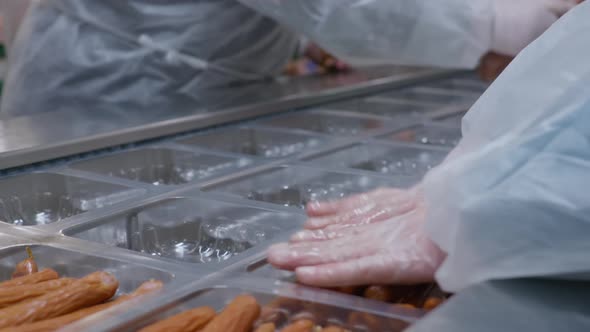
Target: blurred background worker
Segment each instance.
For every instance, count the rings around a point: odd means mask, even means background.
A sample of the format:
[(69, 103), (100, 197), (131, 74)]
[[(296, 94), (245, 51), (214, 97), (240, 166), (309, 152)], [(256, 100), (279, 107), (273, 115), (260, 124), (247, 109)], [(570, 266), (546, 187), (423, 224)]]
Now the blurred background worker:
[(590, 289), (590, 240), (590, 202), (586, 189), (590, 184), (590, 66), (587, 60), (590, 55), (590, 44), (584, 41), (590, 30), (590, 4), (586, 3), (571, 11), (540, 38), (524, 50), (463, 118), (463, 139), (442, 164), (429, 173), (420, 185), (408, 190), (384, 189), (334, 202), (309, 204), (306, 229), (294, 235), (290, 242), (271, 247), (268, 260), (279, 267), (296, 271), (299, 281), (312, 285), (329, 287), (351, 285), (415, 283), (436, 281), (447, 291), (457, 294), (438, 310), (409, 330), (418, 331), (590, 331), (590, 310), (586, 304)]
[(298, 45), (299, 39), (294, 31), (303, 34), (331, 53), (351, 65), (382, 64), (421, 65), (460, 68), (475, 68), (481, 57), (489, 51), (513, 56), (538, 36), (572, 5), (573, 0), (417, 0), (413, 1), (319, 0), (283, 1), (251, 0), (102, 0), (45, 0), (33, 2), (9, 50), (9, 71), (1, 108), (3, 113), (15, 115), (58, 110), (71, 104), (85, 111), (92, 111), (114, 103), (140, 108), (181, 97), (199, 99), (202, 94), (213, 88), (274, 77), (280, 73)]

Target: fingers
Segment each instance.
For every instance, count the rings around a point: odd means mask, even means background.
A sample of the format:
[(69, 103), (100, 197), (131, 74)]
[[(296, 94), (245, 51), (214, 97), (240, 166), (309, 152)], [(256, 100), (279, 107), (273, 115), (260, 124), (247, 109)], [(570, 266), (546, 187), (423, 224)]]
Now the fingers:
[(307, 205), (307, 212), (310, 217), (320, 217), (332, 215), (341, 212), (361, 208), (366, 205), (379, 200), (379, 198), (384, 197), (398, 195), (404, 192), (403, 190), (391, 188), (380, 188), (373, 191), (361, 194), (350, 196), (337, 201), (321, 202), (312, 202)]
[(351, 245), (347, 238), (340, 238), (338, 239), (320, 242), (311, 242), (288, 244), (278, 244), (271, 247), (268, 252), (268, 261), (277, 268), (291, 270), (301, 266), (309, 266), (339, 262), (372, 254), (374, 247), (369, 245), (359, 246)]

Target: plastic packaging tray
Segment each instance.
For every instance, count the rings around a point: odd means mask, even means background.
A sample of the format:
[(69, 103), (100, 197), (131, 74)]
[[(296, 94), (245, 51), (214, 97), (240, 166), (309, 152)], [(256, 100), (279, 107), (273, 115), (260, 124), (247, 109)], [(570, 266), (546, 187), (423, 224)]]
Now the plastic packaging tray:
[(372, 141), (354, 144), (320, 156), (306, 159), (306, 160), (323, 166), (336, 167), (344, 167), (386, 174), (412, 176), (421, 176), (443, 161), (448, 152), (446, 149), (430, 149), (423, 146), (385, 144)]
[[(137, 308), (125, 314), (125, 319), (116, 318), (106, 322), (105, 326), (90, 331), (106, 331), (119, 332), (134, 331), (186, 310), (204, 306), (208, 306), (220, 312), (237, 296), (247, 294), (255, 297), (262, 310), (256, 324), (271, 322), (280, 330), (290, 323), (299, 319), (310, 319), (319, 327), (338, 326), (354, 332), (380, 331), (387, 332), (401, 332), (421, 315), (417, 312), (402, 308), (326, 291), (311, 289), (287, 283), (274, 282), (273, 280), (241, 278), (206, 283), (186, 288), (191, 290), (182, 298), (172, 301), (159, 300), (160, 304), (153, 304), (159, 299), (154, 299), (141, 308)], [(97, 317), (93, 320), (83, 321), (65, 331), (89, 331), (88, 327), (95, 327), (95, 323), (101, 318)]]
[(316, 149), (331, 141), (329, 137), (290, 132), (283, 130), (274, 130), (266, 128), (238, 127), (227, 128), (211, 131), (178, 140), (177, 143), (201, 147), (216, 150), (265, 158), (283, 158)]
[(209, 153), (202, 153), (194, 151), (185, 151), (164, 147), (149, 147), (121, 152), (106, 156), (73, 163), (70, 167), (78, 170), (157, 185), (179, 185), (209, 178), (216, 175), (243, 167), (251, 163), (250, 159), (218, 155)]
[(489, 84), (480, 80), (473, 79), (467, 78), (451, 78), (449, 79), (439, 80), (434, 82), (421, 85), (423, 87), (445, 90), (465, 92), (469, 92), (473, 93), (482, 94), (489, 86)]
[(407, 101), (416, 102), (427, 105), (446, 105), (450, 104), (467, 105), (471, 105), (479, 98), (479, 94), (471, 93), (466, 93), (450, 90), (434, 89), (419, 87), (410, 88), (392, 91), (377, 96), (372, 100), (378, 100), (378, 98), (402, 100)]
[(395, 125), (382, 118), (358, 115), (346, 115), (334, 113), (317, 111), (300, 111), (302, 112), (293, 113), (275, 117), (257, 122), (260, 125), (281, 128), (296, 129), (325, 134), (340, 136), (354, 136), (367, 134), (388, 128)]
[(400, 142), (415, 143), (427, 145), (449, 147), (453, 147), (457, 145), (461, 138), (461, 130), (459, 127), (434, 124), (428, 124), (424, 125), (419, 125), (397, 130), (385, 135), (378, 137), (381, 139)]
[(380, 98), (373, 101), (370, 97), (365, 99), (360, 99), (323, 105), (322, 108), (332, 111), (343, 111), (354, 112), (364, 114), (370, 114), (394, 118), (398, 117), (402, 114), (409, 114), (422, 115), (437, 110), (437, 106), (418, 104), (392, 99), (388, 99)]
[(55, 222), (81, 214), (87, 211), (111, 205), (139, 195), (145, 192), (143, 189), (133, 188), (118, 184), (103, 182), (56, 173), (33, 173), (0, 179), (0, 220), (9, 223), (22, 226), (42, 225)]
[(349, 172), (333, 171), (324, 169), (300, 166), (281, 166), (269, 169), (253, 175), (249, 175), (209, 185), (201, 189), (205, 191), (221, 192), (252, 200), (259, 201), (303, 209), (308, 202), (339, 199), (352, 194), (365, 192), (382, 186), (397, 187), (407, 187), (415, 183), (415, 179), (408, 178), (396, 179)]
[(0, 280), (9, 280), (16, 264), (26, 258), (26, 246), (31, 248), (40, 269), (47, 268), (53, 269), (61, 276), (79, 278), (91, 273), (98, 271), (104, 271), (113, 274), (119, 282), (119, 292), (126, 293), (132, 291), (142, 283), (148, 280), (153, 279), (159, 280), (165, 283), (171, 282), (175, 278), (173, 274), (165, 271), (119, 260), (101, 257), (97, 255), (89, 254), (82, 252), (60, 248), (52, 245), (42, 244), (35, 244), (34, 242), (30, 244), (21, 244), (0, 249)]
[(67, 228), (63, 233), (80, 239), (97, 242), (110, 246), (114, 246), (158, 257), (167, 258), (185, 263), (217, 263), (227, 261), (236, 261), (237, 256), (247, 253), (252, 248), (267, 242), (281, 234), (289, 232), (301, 227), (305, 217), (301, 215), (259, 208), (248, 205), (242, 205), (201, 198), (173, 197), (137, 207), (122, 213)]

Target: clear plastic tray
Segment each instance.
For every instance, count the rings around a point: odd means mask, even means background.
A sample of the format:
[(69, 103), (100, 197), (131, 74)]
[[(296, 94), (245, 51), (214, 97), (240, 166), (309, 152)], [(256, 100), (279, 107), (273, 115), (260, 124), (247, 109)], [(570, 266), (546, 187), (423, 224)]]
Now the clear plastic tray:
[(459, 142), (461, 138), (461, 131), (460, 127), (447, 126), (432, 124), (426, 125), (419, 125), (395, 131), (379, 137), (382, 139), (403, 142), (415, 143), (427, 145), (450, 147), (456, 146)]
[(410, 88), (388, 92), (375, 97), (384, 98), (391, 98), (399, 100), (404, 100), (423, 103), (429, 105), (446, 105), (450, 104), (467, 105), (471, 105), (478, 99), (479, 95), (477, 94), (456, 94), (443, 90), (428, 89), (418, 87)]
[[(254, 326), (266, 323), (275, 323), (276, 331), (280, 331), (288, 325), (300, 319), (309, 319), (316, 325), (315, 331), (319, 331), (321, 327), (338, 326), (352, 332), (365, 332), (372, 331), (397, 332), (405, 329), (420, 316), (418, 312), (352, 297), (336, 294), (332, 292), (320, 291), (289, 284), (274, 283), (270, 280), (254, 280), (246, 278), (241, 280), (222, 283), (214, 283), (210, 286), (197, 287), (181, 299), (167, 305), (151, 310), (152, 303), (148, 303), (148, 309), (137, 309), (126, 315), (135, 317), (131, 319), (114, 319), (107, 323), (108, 327), (94, 329), (91, 331), (135, 331), (149, 325), (171, 316), (190, 309), (206, 306), (210, 307), (220, 312), (236, 297), (240, 295), (252, 295), (261, 307), (260, 315)], [(92, 324), (93, 320), (87, 320), (66, 331), (87, 330), (85, 324)], [(96, 317), (93, 322), (98, 322), (101, 317)]]
[(301, 227), (304, 219), (301, 215), (270, 210), (200, 198), (179, 198), (166, 199), (125, 212), (88, 223), (71, 227), (63, 231), (65, 235), (139, 252), (153, 256), (166, 258), (189, 263), (216, 263), (230, 260), (248, 250), (274, 238), (279, 234)]
[(424, 84), (420, 86), (431, 88), (448, 90), (452, 91), (469, 92), (473, 93), (482, 94), (489, 86), (489, 84), (483, 81), (475, 79), (467, 78), (449, 78), (451, 79), (446, 79)]
[(74, 169), (115, 177), (157, 185), (179, 185), (209, 178), (231, 170), (243, 167), (252, 162), (246, 158), (240, 158), (211, 154), (178, 150), (162, 147), (150, 147), (122, 152), (74, 163), (68, 166)]
[(311, 111), (303, 111), (259, 121), (257, 124), (274, 127), (295, 129), (340, 136), (353, 136), (365, 134), (386, 128), (391, 124), (385, 120), (377, 118), (368, 117), (333, 114), (325, 112)]
[(0, 179), (0, 220), (12, 224), (22, 226), (29, 226), (42, 225), (60, 221), (67, 218), (81, 214), (87, 211), (118, 203), (144, 193), (144, 189), (138, 189), (110, 183), (100, 182), (83, 178), (54, 173), (32, 173), (24, 175)]
[(425, 114), (439, 109), (436, 106), (410, 103), (393, 99), (386, 99), (382, 98), (374, 100), (368, 98), (363, 100), (358, 100), (324, 105), (323, 108), (332, 111), (345, 111), (377, 115), (387, 117), (397, 117), (403, 114)]
[(248, 175), (235, 179), (223, 181), (203, 187), (204, 191), (221, 192), (239, 196), (247, 199), (303, 209), (307, 203), (314, 201), (322, 201), (338, 199), (352, 194), (365, 192), (380, 187), (407, 187), (414, 183), (416, 179), (396, 179), (355, 173), (339, 172), (310, 167), (296, 166), (283, 166), (272, 168), (253, 175)]
[(64, 249), (52, 246), (40, 244), (33, 244), (31, 245), (20, 245), (14, 246), (0, 250), (0, 280), (9, 280), (16, 265), (21, 261), (27, 257), (26, 250), (26, 246), (31, 248), (39, 269), (48, 268), (54, 269), (61, 276), (78, 278), (97, 271), (104, 271), (112, 274), (119, 280), (119, 292), (127, 293), (132, 291), (145, 281), (152, 279), (159, 280), (165, 283), (171, 282), (174, 277), (173, 274), (161, 270), (123, 261), (116, 260)]
[(439, 123), (451, 126), (461, 127), (462, 123), (462, 120), (465, 115), (465, 113), (452, 114), (454, 115), (444, 116), (436, 119), (436, 122)]
[(249, 155), (266, 158), (282, 158), (315, 149), (330, 141), (327, 137), (297, 133), (260, 128), (244, 127), (233, 127), (224, 129), (216, 130), (178, 140), (177, 143), (241, 154)]
[(386, 174), (416, 176), (421, 176), (443, 161), (448, 152), (446, 149), (427, 149), (423, 147), (384, 144), (371, 141), (369, 142), (356, 144), (313, 158), (307, 160), (325, 167), (344, 167), (375, 172)]

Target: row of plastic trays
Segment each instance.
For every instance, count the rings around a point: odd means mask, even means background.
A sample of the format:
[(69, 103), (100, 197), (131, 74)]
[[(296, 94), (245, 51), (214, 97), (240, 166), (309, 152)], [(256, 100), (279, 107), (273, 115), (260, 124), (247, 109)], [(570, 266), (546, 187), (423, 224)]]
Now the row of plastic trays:
[(121, 282), (120, 292), (129, 292), (147, 279), (158, 279), (167, 284), (166, 290), (140, 306), (110, 313), (108, 322), (82, 321), (83, 330), (112, 331), (131, 331), (149, 322), (185, 308), (205, 304), (221, 309), (234, 295), (246, 292), (255, 295), (261, 303), (273, 302), (278, 298), (288, 298), (304, 307), (311, 303), (328, 318), (355, 331), (375, 330), (374, 321), (350, 321), (352, 312), (379, 317), (381, 331), (398, 331), (420, 316), (420, 312), (326, 291), (313, 290), (293, 284), (291, 273), (273, 270), (264, 262), (265, 251), (270, 244), (287, 240), (305, 221), (304, 205), (314, 200), (331, 200), (385, 186), (408, 187), (418, 182), (423, 175), (442, 161), (461, 136), (459, 123), (463, 114), (485, 89), (485, 85), (471, 78), (458, 77), (424, 84), (366, 97), (254, 120), (250, 122), (179, 136), (136, 148), (78, 159), (57, 167), (0, 179), (0, 273), (7, 280), (15, 264), (22, 259), (25, 246), (31, 246), (40, 265), (53, 268), (65, 275), (77, 277), (99, 269), (112, 272)]

